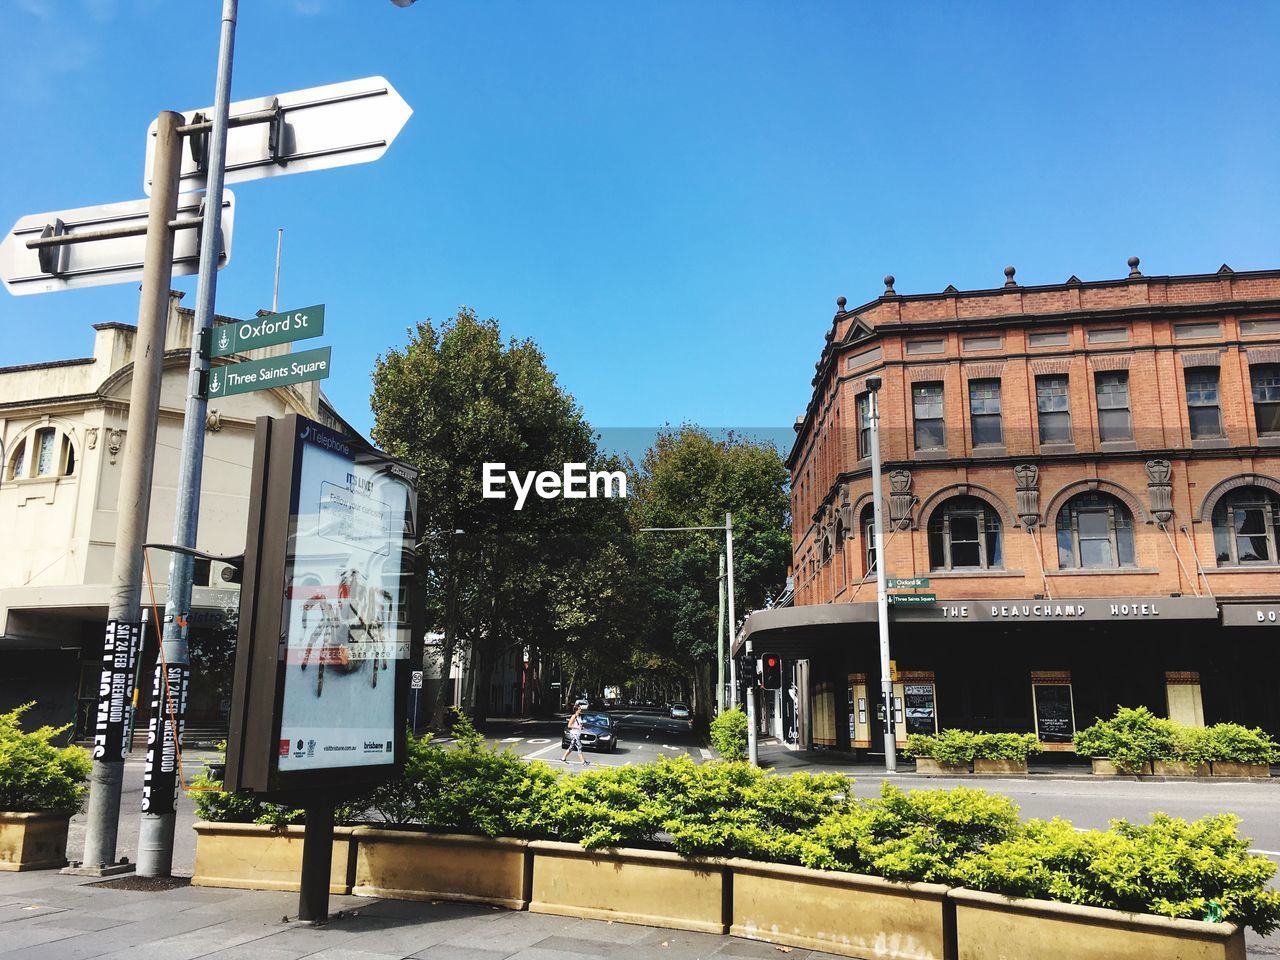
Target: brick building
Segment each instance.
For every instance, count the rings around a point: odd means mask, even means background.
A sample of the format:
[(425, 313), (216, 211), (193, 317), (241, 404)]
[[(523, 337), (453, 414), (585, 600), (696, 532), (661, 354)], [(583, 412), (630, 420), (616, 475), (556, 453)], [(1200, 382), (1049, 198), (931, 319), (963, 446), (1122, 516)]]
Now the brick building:
[(841, 297), (812, 381), (814, 390), (787, 461), (792, 474), (795, 607), (753, 612), (743, 630), (757, 652), (774, 651), (797, 661), (795, 698), (804, 702), (809, 743), (846, 749), (876, 748), (879, 680), (866, 378), (879, 376), (887, 576), (927, 578), (937, 603), (891, 606), (897, 736), (944, 727), (1037, 732), (1046, 747), (1069, 750), (1072, 732), (1123, 705), (1141, 705), (1192, 724), (1230, 720), (1280, 730), (1280, 270), (1149, 278), (1132, 257), (1127, 278), (1022, 287), (1012, 267), (996, 289), (900, 296), (890, 276), (881, 297), (849, 310)]

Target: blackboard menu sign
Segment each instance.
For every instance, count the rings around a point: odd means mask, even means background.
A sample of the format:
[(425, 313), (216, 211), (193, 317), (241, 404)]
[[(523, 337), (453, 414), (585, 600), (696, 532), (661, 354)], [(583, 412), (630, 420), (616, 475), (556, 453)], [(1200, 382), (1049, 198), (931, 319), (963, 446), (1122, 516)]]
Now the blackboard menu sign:
[(1071, 689), (1070, 683), (1038, 683), (1033, 685), (1033, 694), (1035, 702), (1036, 731), (1039, 741), (1043, 743), (1069, 743), (1073, 741), (1074, 723)]
[(937, 733), (934, 688), (933, 683), (923, 683), (919, 684), (904, 684), (905, 721), (907, 733), (931, 735)]

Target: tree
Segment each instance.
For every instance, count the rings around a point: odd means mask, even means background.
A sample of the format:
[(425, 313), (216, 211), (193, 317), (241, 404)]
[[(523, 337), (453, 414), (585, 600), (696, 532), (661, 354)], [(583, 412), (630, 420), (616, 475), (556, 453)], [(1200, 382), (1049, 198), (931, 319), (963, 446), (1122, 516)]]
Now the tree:
[[(783, 587), (791, 548), (787, 470), (774, 446), (731, 435), (719, 440), (702, 428), (687, 425), (661, 432), (641, 463), (632, 510), (635, 527), (715, 526), (724, 524), (726, 511), (733, 514), (735, 541), (735, 599), (740, 615), (763, 605)], [(684, 674), (693, 690), (695, 715), (704, 721), (710, 717), (717, 651), (718, 557), (725, 541), (721, 532), (673, 533), (643, 534), (637, 547), (645, 614), (641, 646), (653, 671), (657, 657)]]
[[(601, 457), (591, 430), (574, 399), (560, 388), (532, 340), (503, 340), (497, 320), (480, 320), (466, 307), (438, 329), (428, 319), (408, 331), (408, 343), (377, 358), (372, 380), (373, 438), (377, 444), (420, 470), (418, 489), (418, 575), (425, 588), (428, 623), (443, 631), (442, 666), (446, 679), (456, 652), (469, 653), (475, 685), (472, 701), (476, 714), (483, 719), (489, 707), (489, 674), (501, 655), (516, 646), (531, 646), (543, 651), (572, 651), (625, 642), (621, 620), (632, 607), (625, 599), (626, 568), (630, 563), (630, 538), (623, 500), (602, 498), (543, 499), (532, 493), (518, 511), (514, 500), (483, 497), (483, 464), (500, 463), (523, 478), (530, 471), (562, 472), (565, 463), (584, 463), (588, 470), (616, 469), (619, 464)], [(444, 726), (448, 684), (443, 684), (433, 710), (433, 725)]]

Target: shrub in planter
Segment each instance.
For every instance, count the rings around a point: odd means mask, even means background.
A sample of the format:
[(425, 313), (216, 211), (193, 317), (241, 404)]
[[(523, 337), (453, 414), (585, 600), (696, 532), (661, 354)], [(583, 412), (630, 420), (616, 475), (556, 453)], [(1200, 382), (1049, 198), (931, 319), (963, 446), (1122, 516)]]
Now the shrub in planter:
[(1019, 829), (1018, 808), (1006, 797), (961, 787), (948, 790), (902, 790), (886, 783), (879, 798), (855, 803), (846, 810), (828, 817), (802, 837), (802, 862), (805, 866), (870, 874), (898, 881), (953, 882), (956, 865), (965, 858), (1016, 835)]
[(1002, 733), (982, 733), (948, 728), (935, 735), (910, 734), (905, 752), (914, 757), (929, 757), (941, 764), (967, 764), (976, 759), (1007, 760), (1025, 763), (1030, 755), (1039, 751), (1039, 742), (1034, 734)]
[(0, 812), (36, 812), (40, 811), (74, 813), (80, 809), (87, 791), (84, 783), (92, 769), (88, 751), (78, 746), (56, 747), (50, 742), (69, 730), (70, 724), (58, 728), (43, 726), (30, 732), (23, 731), (19, 723), (21, 716), (35, 703), (28, 703), (0, 715)]
[(1107, 831), (1077, 831), (1066, 820), (1029, 821), (1021, 831), (965, 858), (954, 869), (955, 880), (971, 888), (1015, 896), (1036, 898), (1186, 919), (1218, 919), (1245, 924), (1264, 934), (1280, 926), (1280, 892), (1266, 888), (1277, 867), (1269, 859), (1247, 853), (1248, 840), (1237, 835), (1238, 818), (1230, 815), (1210, 816), (1191, 822), (1157, 813), (1149, 826), (1114, 820)]
[(1204, 758), (1210, 761), (1266, 765), (1274, 764), (1280, 755), (1280, 747), (1272, 738), (1259, 728), (1249, 728), (1233, 723), (1219, 723), (1197, 732)]
[(722, 711), (710, 724), (710, 737), (712, 744), (722, 759), (729, 761), (741, 761), (747, 759), (748, 745), (747, 717), (740, 708)]
[(1074, 739), (1077, 752), (1082, 756), (1103, 757), (1109, 758), (1120, 772), (1135, 773), (1144, 769), (1146, 764), (1158, 759), (1168, 759), (1174, 757), (1176, 725), (1168, 719), (1156, 716), (1147, 707), (1131, 708), (1121, 707), (1113, 718), (1106, 720), (1099, 719), (1093, 725), (1077, 732)]

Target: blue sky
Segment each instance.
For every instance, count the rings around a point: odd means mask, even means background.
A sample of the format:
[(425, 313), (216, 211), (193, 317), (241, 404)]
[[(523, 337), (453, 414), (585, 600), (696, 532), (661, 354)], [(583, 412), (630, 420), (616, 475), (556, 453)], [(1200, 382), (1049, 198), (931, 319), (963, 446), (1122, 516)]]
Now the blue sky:
[[(1024, 284), (1119, 277), (1134, 253), (1148, 275), (1280, 267), (1280, 59), (1280, 4), (883, 4), (773, 0), (540, 3), (427, 0), (401, 11), (385, 0), (242, 0), (233, 96), (236, 100), (376, 74), (387, 76), (416, 112), (378, 163), (239, 186), (233, 263), (220, 274), (218, 312), (243, 316), (270, 304), (276, 227), (285, 227), (281, 308), (325, 302), (335, 372), (325, 389), (355, 425), (368, 429), (368, 373), (378, 352), (403, 341), (407, 325), (467, 305), (541, 344), (553, 369), (600, 429), (693, 421), (723, 427), (786, 428), (807, 402), (813, 368), (839, 294), (855, 305), (879, 295), (884, 273), (895, 273), (899, 293), (998, 286), (1010, 262)], [(219, 0), (0, 0), (4, 150), (0, 152), (0, 230), (25, 214), (140, 197), (145, 128), (158, 111), (211, 104)], [(88, 354), (93, 321), (136, 321), (135, 285), (17, 298), (0, 293), (0, 365)]]

